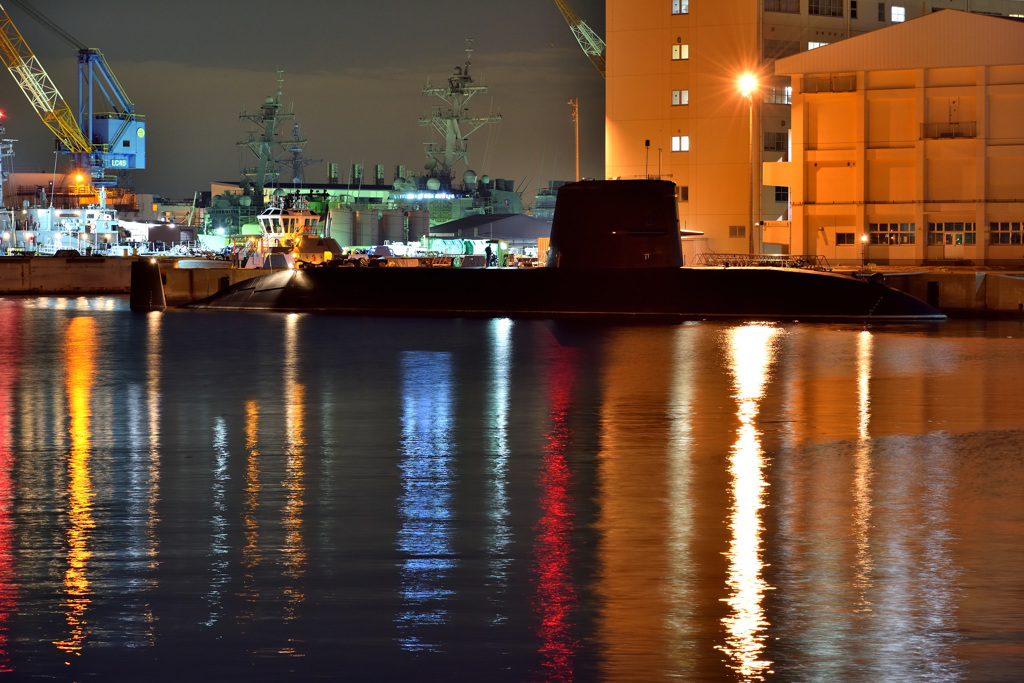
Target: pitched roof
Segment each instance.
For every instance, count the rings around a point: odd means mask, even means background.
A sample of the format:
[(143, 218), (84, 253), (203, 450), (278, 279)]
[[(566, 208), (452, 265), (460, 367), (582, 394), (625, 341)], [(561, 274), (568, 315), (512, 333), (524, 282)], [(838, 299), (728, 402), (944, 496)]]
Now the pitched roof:
[(828, 72), (873, 71), (975, 66), (1024, 65), (1024, 21), (954, 10), (941, 10), (911, 20), (777, 60), (775, 64), (775, 74), (788, 75)]

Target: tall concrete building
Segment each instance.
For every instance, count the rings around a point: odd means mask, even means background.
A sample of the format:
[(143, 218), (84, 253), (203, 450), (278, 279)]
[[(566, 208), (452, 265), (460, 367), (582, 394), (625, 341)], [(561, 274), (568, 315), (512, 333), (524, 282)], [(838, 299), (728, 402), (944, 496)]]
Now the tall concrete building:
[[(789, 162), (793, 94), (790, 76), (775, 74), (775, 61), (948, 8), (1007, 17), (1024, 17), (1023, 0), (943, 0), (867, 2), (854, 0), (606, 0), (606, 176), (610, 178), (662, 177), (678, 184), (680, 227), (703, 232), (705, 237), (683, 241), (688, 264), (701, 253), (798, 253), (793, 247), (812, 248), (812, 243), (779, 243), (776, 228), (791, 220), (790, 186), (763, 184), (763, 162)], [(746, 98), (740, 88), (743, 75), (754, 75), (757, 82)]]

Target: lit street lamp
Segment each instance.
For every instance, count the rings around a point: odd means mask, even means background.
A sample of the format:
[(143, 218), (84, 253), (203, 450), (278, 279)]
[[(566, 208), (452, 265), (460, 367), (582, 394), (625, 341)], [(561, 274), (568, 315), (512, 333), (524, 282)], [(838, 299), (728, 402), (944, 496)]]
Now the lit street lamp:
[(866, 248), (868, 241), (868, 237), (866, 234), (862, 234), (861, 238), (862, 246), (862, 263), (865, 268), (867, 264), (866, 253)]
[(760, 175), (757, 171), (759, 159), (755, 149), (756, 144), (754, 120), (755, 98), (759, 86), (755, 75), (748, 73), (741, 76), (739, 80), (739, 86), (742, 96), (748, 100), (749, 110), (750, 175), (750, 224), (749, 249), (751, 254), (760, 253), (760, 241), (754, 232), (759, 228), (760, 182)]

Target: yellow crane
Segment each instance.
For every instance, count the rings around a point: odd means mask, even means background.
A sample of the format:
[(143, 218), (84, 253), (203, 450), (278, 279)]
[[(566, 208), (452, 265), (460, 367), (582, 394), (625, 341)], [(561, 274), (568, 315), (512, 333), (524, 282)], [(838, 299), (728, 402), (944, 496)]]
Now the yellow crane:
[(93, 149), (92, 145), (84, 136), (74, 114), (4, 9), (0, 4), (0, 57), (41, 119), (67, 149), (74, 154), (90, 154)]
[(601, 74), (605, 77), (605, 43), (575, 12), (564, 0), (554, 0), (584, 52)]

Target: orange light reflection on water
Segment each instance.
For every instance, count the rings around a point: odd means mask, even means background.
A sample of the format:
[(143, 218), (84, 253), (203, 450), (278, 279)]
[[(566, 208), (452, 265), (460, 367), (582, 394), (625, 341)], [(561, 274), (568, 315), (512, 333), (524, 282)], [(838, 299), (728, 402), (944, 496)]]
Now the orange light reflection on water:
[(306, 568), (307, 554), (303, 532), (303, 516), (305, 501), (305, 386), (299, 382), (298, 355), (292, 352), (298, 345), (300, 315), (292, 313), (286, 317), (284, 350), (286, 355), (284, 373), (285, 426), (287, 447), (286, 454), (286, 477), (283, 483), (286, 494), (284, 512), (285, 546), (284, 574), (290, 581), (285, 588), (287, 602), (285, 619), (296, 619), (298, 608), (305, 598), (302, 579)]
[(732, 537), (727, 554), (728, 562), (727, 578), (728, 596), (724, 600), (732, 609), (722, 620), (726, 630), (725, 644), (716, 646), (730, 657), (729, 666), (745, 681), (762, 680), (772, 664), (763, 657), (768, 624), (763, 603), (765, 592), (771, 589), (763, 577), (762, 537), (764, 529), (760, 511), (765, 507), (767, 484), (765, 477), (766, 458), (761, 446), (761, 434), (756, 423), (774, 354), (774, 344), (781, 333), (778, 328), (765, 325), (750, 325), (731, 329), (727, 339), (730, 364), (740, 425), (729, 459), (732, 505), (729, 523)]
[(92, 554), (90, 548), (91, 532), (95, 525), (92, 515), (92, 501), (93, 495), (90, 469), (91, 413), (91, 400), (97, 350), (95, 320), (89, 317), (73, 317), (69, 321), (63, 352), (66, 364), (66, 391), (68, 406), (71, 447), (68, 462), (68, 565), (64, 575), (65, 594), (65, 617), (70, 630), (66, 639), (53, 643), (67, 654), (79, 655), (87, 633), (86, 611), (91, 601), (92, 591), (88, 577), (88, 561)]

